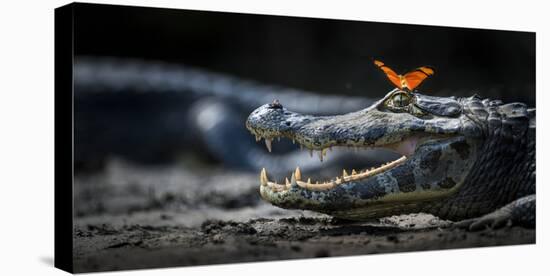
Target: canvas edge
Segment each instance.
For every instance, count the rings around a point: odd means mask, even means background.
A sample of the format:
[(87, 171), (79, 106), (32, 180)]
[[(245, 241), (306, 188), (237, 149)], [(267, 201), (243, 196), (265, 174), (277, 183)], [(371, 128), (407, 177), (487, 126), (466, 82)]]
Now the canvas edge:
[(55, 267), (70, 273), (74, 273), (73, 250), (73, 186), (74, 182), (73, 145), (74, 138), (73, 125), (73, 68), (74, 46), (74, 10), (75, 4), (71, 3), (55, 9), (54, 30), (55, 34), (54, 43), (54, 66), (55, 75), (54, 80), (55, 98), (54, 102), (55, 108), (55, 128), (54, 132), (55, 160), (54, 180), (55, 184), (55, 198), (54, 263)]

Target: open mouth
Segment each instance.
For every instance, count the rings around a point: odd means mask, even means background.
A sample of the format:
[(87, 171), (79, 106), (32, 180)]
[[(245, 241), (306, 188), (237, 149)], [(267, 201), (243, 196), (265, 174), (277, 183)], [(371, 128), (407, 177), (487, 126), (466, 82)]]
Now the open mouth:
[[(355, 144), (352, 142), (341, 145), (336, 145), (327, 143), (327, 146), (318, 147), (318, 156), (321, 161), (327, 157), (327, 152), (332, 151), (332, 147), (350, 147), (356, 150), (366, 150), (376, 148), (381, 148), (399, 153), (400, 157), (398, 159), (369, 168), (342, 170), (342, 174), (328, 179), (313, 179), (309, 177), (304, 177), (298, 166), (292, 174), (286, 177), (282, 183), (278, 183), (269, 179), (267, 170), (263, 168), (260, 173), (260, 181), (262, 186), (266, 186), (275, 191), (282, 191), (290, 189), (294, 186), (298, 186), (313, 191), (328, 190), (347, 183), (361, 181), (372, 177), (397, 167), (406, 162), (408, 158), (414, 153), (418, 145), (424, 142), (425, 139), (413, 136), (396, 143), (373, 146), (373, 147)], [(263, 138), (268, 151), (272, 152), (273, 142), (274, 138), (280, 139), (280, 137), (272, 137), (266, 138), (256, 135), (256, 141), (260, 142)], [(305, 145), (300, 142), (301, 139), (293, 139), (293, 142), (298, 141), (301, 148), (305, 147), (309, 149), (312, 159), (315, 151), (309, 145)]]

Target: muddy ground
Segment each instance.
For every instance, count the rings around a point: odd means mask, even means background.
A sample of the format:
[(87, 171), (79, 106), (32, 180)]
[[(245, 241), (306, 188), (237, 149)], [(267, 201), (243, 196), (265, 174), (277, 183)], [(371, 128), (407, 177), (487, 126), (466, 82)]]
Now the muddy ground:
[(258, 191), (258, 174), (236, 172), (218, 167), (195, 166), (184, 162), (168, 166), (140, 166), (126, 163), (119, 160), (112, 160), (104, 170), (93, 173), (77, 174), (75, 178), (75, 271), (81, 272), (213, 264), (223, 263), (276, 260), (381, 253), (535, 243), (535, 230), (517, 227), (471, 232), (450, 227), (450, 223), (428, 214), (413, 214), (390, 217), (361, 223), (338, 220), (327, 216), (305, 211), (290, 211), (271, 206), (260, 199)]

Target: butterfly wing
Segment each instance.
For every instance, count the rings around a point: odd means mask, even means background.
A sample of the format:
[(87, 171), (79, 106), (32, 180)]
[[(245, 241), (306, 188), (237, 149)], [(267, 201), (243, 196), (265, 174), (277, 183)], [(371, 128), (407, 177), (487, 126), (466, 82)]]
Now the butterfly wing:
[(407, 88), (412, 91), (413, 90), (421, 84), (425, 79), (434, 74), (434, 69), (430, 67), (425, 66), (419, 68), (404, 75), (403, 78), (405, 81)]
[(374, 64), (385, 73), (385, 74), (392, 84), (393, 84), (398, 88), (402, 89), (401, 80), (400, 76), (394, 71), (383, 63), (383, 62), (376, 60), (374, 60)]

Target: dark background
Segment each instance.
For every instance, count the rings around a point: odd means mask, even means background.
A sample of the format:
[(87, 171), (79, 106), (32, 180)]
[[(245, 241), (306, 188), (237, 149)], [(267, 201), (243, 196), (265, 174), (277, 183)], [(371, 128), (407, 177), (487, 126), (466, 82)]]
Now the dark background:
[(535, 106), (535, 33), (380, 23), (212, 12), (98, 5), (76, 5), (75, 52), (79, 55), (132, 57), (150, 60), (159, 60), (196, 66), (254, 80), (324, 93), (359, 95), (378, 97), (393, 88), (372, 64), (372, 58), (380, 59), (400, 73), (424, 65), (430, 65), (436, 68), (436, 74), (421, 87), (424, 94), (468, 96), (475, 92), (484, 97), (500, 98), (506, 102), (520, 101)]

